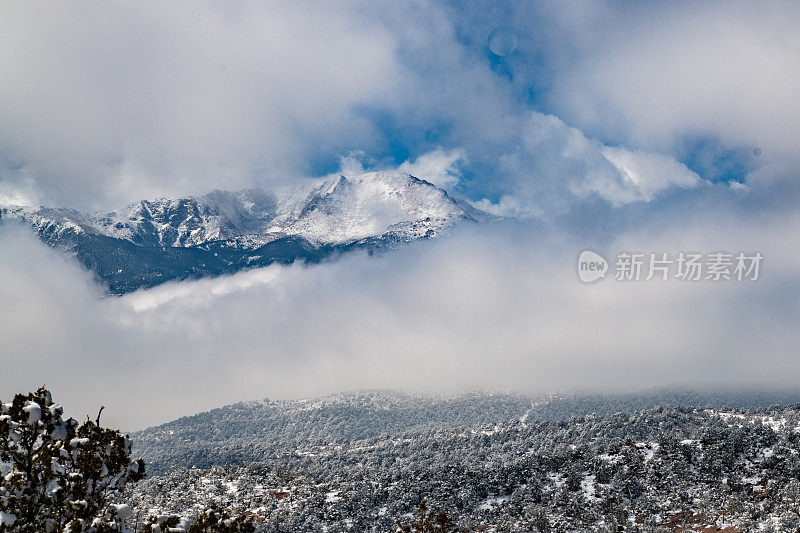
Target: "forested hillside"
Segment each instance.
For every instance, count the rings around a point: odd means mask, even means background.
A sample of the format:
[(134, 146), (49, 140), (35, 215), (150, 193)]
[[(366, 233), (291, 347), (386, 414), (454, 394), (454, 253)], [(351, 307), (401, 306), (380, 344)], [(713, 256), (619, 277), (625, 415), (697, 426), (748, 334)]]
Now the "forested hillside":
[[(184, 465), (140, 483), (131, 500), (141, 516), (153, 511), (189, 513), (215, 501), (233, 512), (251, 514), (264, 531), (393, 531), (398, 524), (411, 524), (421, 503), (433, 514), (445, 513), (454, 529), (476, 531), (792, 531), (800, 525), (796, 512), (800, 503), (800, 411), (797, 407), (748, 408), (662, 407), (623, 413), (561, 418), (540, 416), (548, 401), (534, 402), (511, 396), (474, 396), (437, 401), (409, 397), (364, 394), (307, 403), (280, 431), (284, 438), (267, 437), (277, 428), (259, 424), (280, 419), (277, 414), (251, 421), (251, 437), (224, 435), (238, 426), (205, 425), (208, 438), (196, 433), (193, 450), (206, 449), (202, 457), (212, 468), (186, 468), (194, 455), (185, 455)], [(224, 412), (226, 420), (253, 415), (254, 404), (245, 404), (202, 415), (210, 423)], [(201, 418), (182, 419), (157, 431), (185, 438)], [(418, 421), (412, 424), (414, 404), (420, 408)], [(161, 463), (153, 446), (145, 453)], [(151, 438), (158, 432), (149, 429), (138, 437)], [(739, 401), (757, 403), (765, 399), (751, 397)], [(604, 402), (599, 397), (579, 403)]]

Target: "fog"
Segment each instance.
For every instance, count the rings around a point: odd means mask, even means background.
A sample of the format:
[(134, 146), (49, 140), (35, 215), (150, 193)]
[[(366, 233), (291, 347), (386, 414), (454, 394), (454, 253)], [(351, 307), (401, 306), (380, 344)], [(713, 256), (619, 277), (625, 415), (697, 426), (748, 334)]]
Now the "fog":
[(219, 278), (172, 283), (120, 297), (104, 297), (90, 274), (17, 227), (4, 226), (0, 232), (0, 278), (0, 336), (3, 348), (0, 388), (5, 395), (47, 383), (72, 414), (93, 413), (103, 404), (106, 422), (134, 429), (240, 400), (312, 396), (360, 388), (389, 388), (436, 392), (488, 389), (536, 393), (558, 391), (628, 391), (657, 386), (790, 386), (800, 377), (795, 354), (800, 336), (796, 288), (800, 277), (797, 241), (800, 219), (795, 215), (763, 221), (756, 227), (732, 228), (726, 219), (708, 220), (700, 227), (643, 227), (625, 232), (599, 249), (610, 261), (622, 250), (649, 252), (699, 250), (760, 251), (765, 257), (759, 281), (617, 281), (610, 278), (586, 286), (577, 279), (576, 259), (588, 240), (536, 225), (518, 224), (463, 228), (452, 236), (372, 257), (354, 254), (332, 263), (310, 266), (273, 266)]
[[(239, 400), (309, 396), (366, 387), (455, 393), (474, 388), (525, 392), (631, 390), (664, 385), (773, 387), (798, 383), (800, 253), (800, 154), (797, 143), (800, 83), (797, 5), (783, 2), (706, 4), (507, 2), (489, 6), (457, 2), (309, 2), (74, 3), (68, 6), (5, 2), (0, 7), (0, 204), (49, 205), (108, 210), (142, 199), (301, 182), (337, 171), (392, 169), (412, 172), (485, 210), (514, 220), (483, 226), (463, 226), (446, 237), (373, 256), (352, 254), (329, 264), (269, 267), (220, 278), (178, 282), (113, 298), (75, 260), (45, 246), (24, 228), (0, 224), (0, 398), (46, 383), (73, 416), (93, 415), (105, 404), (104, 421), (131, 430)], [(576, 257), (588, 248), (612, 261), (619, 252), (760, 252), (765, 258), (756, 282), (616, 282), (612, 277), (587, 286), (576, 278)], [(488, 36), (503, 27), (517, 46), (489, 49)]]

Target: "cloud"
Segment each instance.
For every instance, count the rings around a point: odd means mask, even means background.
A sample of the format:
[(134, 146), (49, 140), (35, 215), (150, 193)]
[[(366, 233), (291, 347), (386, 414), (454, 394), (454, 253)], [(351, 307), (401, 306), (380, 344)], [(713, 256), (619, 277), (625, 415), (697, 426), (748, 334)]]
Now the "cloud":
[(423, 154), (413, 161), (407, 161), (398, 167), (399, 171), (408, 173), (424, 179), (441, 188), (448, 188), (457, 184), (460, 178), (459, 164), (465, 160), (466, 156), (464, 150), (456, 149), (447, 151), (439, 147), (433, 151)]
[[(699, 186), (702, 181), (698, 175), (671, 157), (662, 154), (648, 153), (637, 151), (631, 151), (624, 148), (606, 146), (601, 149), (602, 155), (614, 165), (637, 200), (650, 201), (658, 192), (670, 187), (691, 188)], [(621, 199), (612, 195), (608, 196), (604, 195), (604, 191), (600, 190), (599, 193), (614, 203), (624, 203)]]
[(769, 4), (761, 6), (741, 2), (720, 10), (707, 10), (698, 5), (688, 5), (669, 18), (656, 20), (659, 13), (651, 13), (623, 39), (617, 38), (611, 48), (600, 57), (590, 57), (593, 64), (587, 77), (596, 95), (620, 111), (638, 134), (667, 140), (676, 135), (710, 131), (727, 141), (775, 151), (796, 150), (789, 124), (800, 120), (800, 106), (795, 96), (800, 90), (800, 73), (796, 67), (800, 58), (800, 37), (795, 30), (800, 20), (800, 9), (790, 4)]
[(340, 157), (340, 168), (335, 174), (350, 176), (361, 174), (368, 170), (386, 170), (403, 172), (425, 180), (441, 188), (451, 188), (458, 184), (461, 177), (461, 165), (466, 162), (466, 152), (461, 149), (446, 150), (441, 147), (437, 147), (433, 150), (423, 154), (413, 160), (407, 160), (398, 166), (394, 165), (381, 164), (362, 151), (352, 151), (345, 156)]
[(365, 173), (364, 162), (367, 158), (366, 154), (362, 151), (351, 151), (348, 155), (340, 157), (340, 166), (339, 171), (335, 174), (341, 174), (346, 176), (357, 175)]
[[(539, 393), (557, 390), (627, 390), (660, 385), (793, 385), (800, 376), (794, 370), (800, 316), (791, 294), (800, 277), (795, 235), (800, 228), (797, 212), (774, 208), (772, 215), (749, 219), (726, 208), (704, 209), (718, 189), (707, 188), (708, 199), (698, 204), (675, 201), (659, 216), (646, 221), (632, 217), (617, 219), (618, 231), (598, 239), (530, 223), (467, 227), (451, 236), (377, 256), (349, 255), (336, 262), (312, 266), (275, 266), (219, 278), (169, 284), (119, 298), (101, 298), (88, 273), (21, 230), (4, 226), (0, 232), (0, 278), (0, 338), (4, 339), (0, 389), (6, 395), (47, 382), (72, 414), (94, 413), (101, 402), (109, 423), (127, 428), (140, 427), (236, 401), (263, 397), (284, 398), (324, 394), (366, 386), (452, 392), (474, 387)], [(575, 268), (579, 252), (590, 247), (609, 258), (621, 251), (760, 251), (766, 259), (758, 282), (618, 282), (608, 279), (589, 286), (579, 283)], [(602, 213), (597, 221), (582, 216), (582, 224), (604, 223)], [(756, 209), (744, 203), (742, 213)]]
[(613, 206), (619, 206), (635, 202), (650, 202), (661, 192), (673, 188), (691, 188), (699, 186), (703, 181), (698, 175), (669, 155), (629, 150), (623, 147), (606, 146), (597, 140), (589, 138), (580, 130), (569, 126), (557, 117), (530, 111), (522, 129), (520, 142), (509, 151), (500, 155), (502, 173), (512, 177), (498, 202), (482, 199), (473, 205), (492, 213), (507, 216), (537, 216), (549, 219), (574, 208), (579, 203), (601, 198)]
[(5, 124), (0, 137), (0, 153), (34, 173), (47, 202), (72, 205), (103, 201), (135, 200), (144, 196), (204, 192), (222, 185), (235, 189), (288, 172), (299, 173), (312, 155), (311, 146), (322, 145), (337, 154), (353, 148), (373, 149), (374, 130), (353, 109), (384, 94), (399, 74), (394, 57), (394, 42), (381, 26), (357, 15), (350, 7), (322, 3), (238, 2), (229, 5), (178, 3), (167, 6), (146, 2), (113, 7), (85, 1), (69, 8), (53, 6), (43, 10), (20, 2), (0, 7), (0, 61), (5, 81), (0, 88), (0, 119)]
[[(406, 168), (496, 212), (548, 215), (578, 209), (598, 196), (617, 206), (653, 198), (668, 187), (690, 185), (692, 171), (705, 180), (714, 177), (717, 152), (696, 157), (703, 165), (690, 164), (699, 139), (713, 139), (720, 151), (759, 148), (763, 156), (744, 158), (749, 167), (798, 157), (790, 126), (798, 113), (795, 32), (797, 9), (732, 2), (712, 9), (651, 4), (641, 6), (595, 1), (574, 4), (513, 2), (483, 7), (426, 1), (412, 4), (361, 2), (334, 5), (308, 1), (284, 4), (241, 1), (229, 5), (176, 3), (169, 6), (147, 3), (110, 7), (87, 2), (65, 9), (38, 10), (24, 3), (4, 4), (0, 18), (0, 64), (9, 79), (0, 88), (0, 158), (0, 189), (5, 197), (55, 205), (114, 208), (127, 201), (301, 180), (304, 176), (331, 172), (341, 156), (361, 152), (358, 164)], [(638, 188), (602, 153), (605, 146), (634, 153), (663, 155), (657, 170), (639, 156)], [(516, 49), (501, 57), (489, 52), (489, 37), (498, 27), (516, 39)]]
[[(0, 64), (7, 79), (0, 89), (0, 153), (2, 170), (24, 169), (34, 178), (41, 203), (82, 208), (115, 208), (121, 203), (152, 197), (203, 193), (215, 188), (234, 189), (328, 173), (338, 157), (358, 150), (381, 161), (397, 148), (392, 164), (418, 160), (419, 171), (434, 172), (433, 179), (454, 185), (454, 168), (444, 159), (459, 156), (463, 140), (475, 146), (507, 143), (518, 106), (502, 80), (463, 47), (445, 6), (425, 1), (413, 5), (361, 2), (333, 5), (309, 0), (286, 5), (278, 2), (234, 2), (228, 5), (181, 3), (165, 6), (147, 2), (112, 7), (86, 1), (70, 8), (39, 10), (25, 3), (5, 4), (0, 12)], [(20, 184), (2, 172), (7, 187)]]
[(715, 6), (699, 3), (630, 3), (599, 0), (578, 3), (544, 2), (533, 5), (514, 3), (482, 24), (474, 19), (463, 31), (488, 32), (501, 16), (513, 21), (523, 50), (508, 62), (518, 89), (533, 88), (542, 109), (587, 132), (591, 136), (648, 151), (672, 151), (687, 137), (710, 136), (733, 146), (758, 147), (768, 153), (797, 153), (790, 126), (800, 121), (800, 104), (795, 96), (800, 90), (800, 37), (795, 29), (800, 22), (800, 9), (795, 3), (778, 1), (755, 4), (739, 0)]
[(523, 201), (519, 197), (511, 195), (503, 195), (495, 204), (486, 198), (470, 203), (475, 207), (490, 214), (500, 217), (526, 218), (542, 214), (532, 203)]
[[(297, 180), (334, 170), (338, 159), (349, 173), (367, 166), (400, 167), (447, 187), (492, 213), (536, 218), (513, 225), (478, 229), (375, 257), (355, 256), (313, 267), (272, 267), (211, 280), (172, 284), (121, 298), (102, 298), (89, 274), (16, 228), (0, 227), (0, 388), (4, 395), (47, 382), (72, 412), (93, 413), (105, 403), (110, 422), (133, 428), (247, 398), (304, 396), (360, 387), (456, 389), (474, 386), (539, 391), (561, 388), (625, 388), (672, 383), (796, 384), (797, 306), (792, 298), (798, 283), (797, 150), (794, 126), (799, 121), (798, 8), (789, 4), (727, 3), (723, 5), (536, 2), (498, 3), (488, 7), (455, 3), (242, 2), (221, 5), (196, 3), (106, 5), (90, 2), (46, 9), (15, 2), (0, 5), (0, 202), (115, 208), (123, 201)], [(754, 284), (600, 283), (587, 288), (576, 280), (574, 260), (587, 247), (609, 255), (619, 251), (761, 251), (765, 257), (763, 278)], [(717, 156), (733, 149), (747, 154), (735, 187), (711, 183)], [(488, 51), (488, 37), (500, 26), (517, 38), (517, 48), (501, 57)], [(714, 139), (714, 149), (691, 162), (699, 139)]]

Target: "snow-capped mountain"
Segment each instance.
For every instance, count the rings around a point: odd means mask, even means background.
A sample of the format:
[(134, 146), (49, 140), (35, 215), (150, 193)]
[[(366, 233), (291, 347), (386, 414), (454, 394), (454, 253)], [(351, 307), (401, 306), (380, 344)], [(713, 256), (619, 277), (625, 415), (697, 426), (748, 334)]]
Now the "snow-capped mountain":
[(337, 252), (364, 247), (373, 249), (441, 235), (460, 221), (483, 221), (487, 215), (449, 196), (444, 190), (408, 174), (392, 172), (374, 172), (355, 176), (342, 176), (314, 182), (306, 186), (280, 188), (273, 191), (246, 189), (238, 192), (214, 191), (203, 196), (142, 201), (108, 213), (85, 213), (65, 208), (0, 206), (0, 219), (21, 221), (34, 227), (40, 237), (50, 245), (69, 250), (108, 284), (112, 292), (123, 293), (169, 280), (233, 272), (243, 268), (279, 262), (286, 263), (297, 260), (318, 261)]

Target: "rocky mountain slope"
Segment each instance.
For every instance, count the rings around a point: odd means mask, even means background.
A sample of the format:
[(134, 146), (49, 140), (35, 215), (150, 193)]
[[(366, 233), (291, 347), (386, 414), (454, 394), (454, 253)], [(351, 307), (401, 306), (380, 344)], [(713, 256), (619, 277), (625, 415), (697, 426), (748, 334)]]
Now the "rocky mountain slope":
[(446, 192), (423, 180), (407, 174), (391, 172), (375, 172), (351, 177), (340, 176), (302, 186), (272, 190), (248, 189), (237, 192), (215, 191), (200, 197), (144, 201), (107, 213), (85, 213), (65, 208), (0, 206), (0, 220), (15, 220), (32, 226), (44, 242), (73, 254), (107, 284), (112, 293), (120, 294), (172, 280), (235, 272), (245, 268), (298, 261), (316, 262), (349, 250), (363, 248), (374, 250), (441, 235), (458, 223), (484, 221), (488, 215), (450, 197)]

